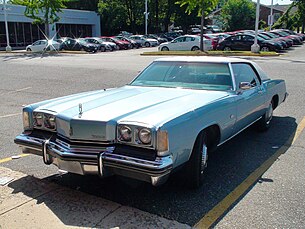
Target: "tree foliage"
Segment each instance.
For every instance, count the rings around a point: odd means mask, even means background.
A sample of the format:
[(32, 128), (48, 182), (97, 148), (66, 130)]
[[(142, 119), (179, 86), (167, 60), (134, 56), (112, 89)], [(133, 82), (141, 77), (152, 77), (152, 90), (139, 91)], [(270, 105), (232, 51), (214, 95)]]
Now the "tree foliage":
[(201, 16), (201, 30), (200, 37), (201, 35), (200, 44), (200, 50), (203, 51), (204, 51), (203, 35), (204, 20), (205, 16), (215, 8), (219, 0), (180, 0), (176, 2), (177, 5), (178, 3), (181, 7), (186, 6), (186, 12), (189, 14), (194, 11), (197, 11), (198, 16)]
[(41, 24), (45, 24), (45, 32), (48, 37), (49, 35), (49, 24), (52, 24), (56, 22), (60, 19), (58, 15), (58, 12), (62, 12), (62, 8), (65, 8), (65, 5), (63, 4), (64, 0), (11, 0), (11, 3), (26, 6), (25, 13), (24, 11), (25, 16), (33, 19), (34, 23)]
[(256, 12), (254, 3), (248, 0), (228, 0), (223, 6), (221, 13), (221, 17), (224, 23), (226, 30), (231, 31), (239, 30), (244, 29), (254, 29), (255, 21), (255, 12)]
[[(302, 33), (304, 33), (305, 29), (305, 0), (297, 0), (299, 1), (294, 1), (287, 10), (279, 19), (274, 25), (273, 28), (285, 28), (294, 30), (295, 28), (299, 29), (299, 27), (302, 27)], [(294, 12), (293, 13), (293, 8), (297, 8), (298, 9)]]

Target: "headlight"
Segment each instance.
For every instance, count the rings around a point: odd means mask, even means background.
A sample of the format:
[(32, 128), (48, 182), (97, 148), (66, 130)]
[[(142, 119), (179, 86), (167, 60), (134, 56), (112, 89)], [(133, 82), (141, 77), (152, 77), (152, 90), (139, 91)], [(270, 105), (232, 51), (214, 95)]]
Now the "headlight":
[(48, 129), (55, 130), (56, 128), (56, 120), (54, 115), (50, 114), (44, 114), (44, 127)]
[(119, 140), (122, 141), (130, 142), (132, 139), (132, 131), (130, 127), (125, 125), (121, 126), (119, 126)]
[(151, 134), (151, 130), (146, 128), (143, 128), (139, 130), (138, 135), (140, 141), (144, 144), (151, 144), (152, 137)]
[(29, 112), (25, 111), (23, 111), (23, 124), (24, 130), (26, 130), (30, 129), (30, 119)]
[(46, 113), (38, 112), (33, 112), (33, 125), (35, 128), (42, 129), (52, 130), (56, 130), (56, 119), (55, 115)]
[(34, 124), (33, 122), (34, 127), (36, 127), (41, 128), (43, 125), (43, 114), (39, 112), (34, 112), (33, 114), (33, 118)]

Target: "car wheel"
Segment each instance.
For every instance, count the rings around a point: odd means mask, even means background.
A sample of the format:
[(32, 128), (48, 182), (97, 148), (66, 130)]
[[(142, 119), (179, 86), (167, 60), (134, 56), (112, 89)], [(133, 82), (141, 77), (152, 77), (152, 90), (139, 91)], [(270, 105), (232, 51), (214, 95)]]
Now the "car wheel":
[(149, 42), (145, 42), (145, 47), (150, 47), (150, 43)]
[(193, 148), (191, 156), (188, 162), (187, 161), (186, 173), (188, 185), (191, 188), (197, 188), (201, 186), (203, 182), (205, 173), (204, 172), (207, 166), (208, 154), (208, 148), (206, 142), (207, 137), (205, 131), (201, 131), (196, 140)]
[(169, 48), (165, 46), (161, 48), (161, 51), (169, 51)]
[(226, 46), (223, 48), (223, 51), (231, 51), (232, 49), (230, 47)]
[(269, 52), (270, 50), (268, 47), (264, 46), (261, 48), (262, 53), (263, 52)]
[(28, 49), (25, 51), (30, 52), (32, 51), (31, 48), (26, 48)]
[(269, 104), (268, 108), (267, 108), (266, 112), (257, 123), (257, 129), (260, 131), (265, 131), (269, 129), (272, 118), (273, 117), (274, 105), (273, 101), (272, 100)]
[(193, 46), (195, 47), (192, 47), (191, 51), (198, 51), (199, 49), (199, 47), (197, 46)]

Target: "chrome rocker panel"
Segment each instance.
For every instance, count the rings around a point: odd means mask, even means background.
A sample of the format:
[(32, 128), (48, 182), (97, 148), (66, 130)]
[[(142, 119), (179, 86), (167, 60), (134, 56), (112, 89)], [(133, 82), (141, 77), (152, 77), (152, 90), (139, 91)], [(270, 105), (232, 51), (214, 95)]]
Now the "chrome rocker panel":
[(171, 156), (161, 157), (157, 157), (154, 161), (150, 161), (127, 156), (115, 154), (113, 152), (116, 146), (108, 147), (90, 147), (82, 148), (84, 147), (73, 148), (66, 144), (62, 144), (53, 140), (48, 139), (44, 139), (28, 136), (30, 135), (21, 134), (16, 137), (14, 141), (22, 148), (23, 152), (42, 156), (44, 163), (48, 165), (53, 164), (57, 166), (61, 170), (82, 175), (91, 174), (99, 175), (103, 177), (115, 174), (129, 177), (149, 182), (153, 185), (160, 185), (166, 181), (173, 168), (173, 161)]

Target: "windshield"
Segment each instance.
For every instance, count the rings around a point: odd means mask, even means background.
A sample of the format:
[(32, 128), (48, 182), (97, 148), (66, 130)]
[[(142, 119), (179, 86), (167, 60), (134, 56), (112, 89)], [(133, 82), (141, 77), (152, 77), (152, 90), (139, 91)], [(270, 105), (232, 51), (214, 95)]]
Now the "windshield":
[(191, 62), (158, 61), (154, 62), (139, 75), (135, 80), (130, 83), (130, 85), (135, 86), (165, 87), (178, 88), (203, 89), (204, 90), (232, 90), (232, 80), (228, 64), (222, 63), (213, 63)]

